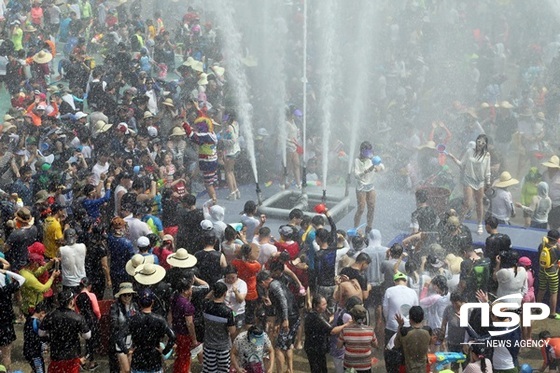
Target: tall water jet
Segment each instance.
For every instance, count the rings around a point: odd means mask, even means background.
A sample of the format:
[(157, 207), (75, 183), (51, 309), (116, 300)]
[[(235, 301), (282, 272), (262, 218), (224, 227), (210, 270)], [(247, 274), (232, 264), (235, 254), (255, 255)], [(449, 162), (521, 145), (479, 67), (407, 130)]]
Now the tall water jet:
[(321, 123), (322, 129), (322, 153), (323, 157), (322, 172), (323, 195), (326, 195), (327, 181), (329, 163), (328, 165), (329, 146), (335, 89), (335, 85), (337, 76), (336, 72), (341, 68), (337, 58), (336, 29), (335, 27), (338, 23), (336, 17), (338, 13), (338, 0), (325, 0), (320, 2), (320, 17), (319, 21), (326, 26), (321, 36), (320, 49), (322, 73), (321, 80), (321, 96), (320, 105), (322, 113), (322, 119)]
[[(352, 60), (352, 66), (351, 70), (356, 72), (361, 78), (356, 81), (351, 92), (352, 102), (351, 123), (344, 123), (345, 128), (350, 128), (350, 146), (348, 154), (348, 174), (346, 180), (346, 196), (349, 192), (349, 186), (358, 140), (358, 133), (362, 130), (361, 126), (369, 119), (366, 113), (366, 101), (369, 97), (368, 92), (372, 82), (368, 78), (368, 73), (371, 69), (375, 50), (373, 47), (372, 39), (375, 34), (376, 16), (379, 12), (376, 12), (378, 5), (375, 1), (361, 3), (363, 4), (358, 15), (358, 31), (355, 35), (354, 44), (356, 45), (354, 58)], [(370, 46), (368, 49), (360, 46)]]
[(249, 87), (248, 80), (244, 66), (242, 62), (242, 58), (244, 51), (241, 32), (236, 28), (234, 0), (221, 0), (216, 3), (217, 7), (216, 18), (220, 26), (224, 53), (227, 57), (227, 68), (226, 70), (227, 78), (234, 92), (234, 99), (242, 133), (246, 142), (248, 156), (252, 169), (258, 195), (260, 192), (255, 153), (253, 130), (253, 109), (249, 99)]

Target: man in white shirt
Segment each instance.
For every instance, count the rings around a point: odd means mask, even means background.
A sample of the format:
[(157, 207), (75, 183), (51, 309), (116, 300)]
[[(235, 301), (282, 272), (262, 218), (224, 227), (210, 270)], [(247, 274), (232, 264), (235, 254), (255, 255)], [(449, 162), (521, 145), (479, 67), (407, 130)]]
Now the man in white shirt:
[(138, 214), (139, 206), (135, 205), (131, 206), (127, 205), (122, 205), (121, 210), (122, 214), (125, 215), (124, 220), (126, 221), (128, 228), (126, 236), (133, 244), (137, 252), (138, 249), (137, 242), (141, 236), (147, 236), (152, 232), (148, 224), (142, 221), (136, 216), (132, 213)]
[(62, 284), (65, 289), (69, 289), (77, 293), (78, 287), (82, 278), (86, 277), (85, 264), (86, 250), (86, 246), (80, 243), (76, 243), (77, 237), (76, 230), (69, 228), (64, 233), (64, 237), (66, 245), (60, 247), (61, 270), (62, 280)]
[(109, 157), (107, 153), (105, 152), (101, 152), (98, 154), (97, 163), (93, 166), (92, 171), (93, 177), (92, 184), (97, 186), (99, 182), (101, 177), (101, 174), (106, 173), (108, 172), (109, 168), (109, 163), (108, 161)]
[[(408, 313), (411, 307), (419, 305), (418, 295), (414, 290), (407, 287), (407, 277), (403, 272), (398, 272), (393, 276), (394, 286), (388, 288), (385, 292), (383, 300), (383, 313), (385, 317), (385, 346), (394, 335), (398, 331), (399, 325), (395, 317), (398, 313), (403, 318), (406, 326), (410, 326)], [(394, 364), (395, 359), (392, 355), (393, 351), (389, 350), (385, 350), (386, 371), (390, 373), (398, 371), (398, 364)]]
[(276, 254), (278, 250), (277, 250), (276, 246), (271, 243), (271, 232), (270, 228), (266, 227), (262, 227), (259, 229), (258, 236), (254, 236), (253, 242), (259, 245), (260, 252), (259, 253), (258, 262), (263, 266), (270, 258)]

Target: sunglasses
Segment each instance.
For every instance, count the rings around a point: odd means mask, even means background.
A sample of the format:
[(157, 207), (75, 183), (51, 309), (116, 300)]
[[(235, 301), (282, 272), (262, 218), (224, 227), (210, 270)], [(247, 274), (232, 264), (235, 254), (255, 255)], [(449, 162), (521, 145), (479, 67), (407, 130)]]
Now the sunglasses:
[(124, 297), (132, 297), (132, 293), (128, 293), (126, 294), (121, 295)]

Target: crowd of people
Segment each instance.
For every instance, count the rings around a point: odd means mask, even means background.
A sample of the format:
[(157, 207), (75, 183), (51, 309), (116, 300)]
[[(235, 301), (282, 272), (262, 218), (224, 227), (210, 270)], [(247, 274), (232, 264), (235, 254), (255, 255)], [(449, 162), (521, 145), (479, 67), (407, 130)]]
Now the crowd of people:
[[(326, 372), (329, 355), (337, 372), (369, 372), (382, 354), (386, 372), (426, 372), (429, 352), (465, 353), (465, 357), (451, 362), (451, 370), (467, 372), (518, 372), (520, 347), (503, 344), (489, 350), (483, 342), (490, 331), (481, 325), (481, 315), (473, 311), (467, 328), (458, 323), (462, 304), (521, 294), (524, 302), (548, 301), (552, 319), (557, 319), (560, 208), (560, 160), (553, 148), (558, 144), (558, 41), (533, 43), (532, 36), (509, 28), (508, 19), (518, 20), (521, 9), (504, 4), (484, 8), (485, 0), (470, 8), (450, 3), (389, 2), (381, 12), (387, 16), (382, 44), (388, 55), (383, 68), (375, 69), (375, 129), (405, 125), (405, 132), (394, 131), (386, 141), (362, 142), (353, 165), (357, 201), (354, 228), (359, 226), (366, 211), (365, 230), (339, 230), (327, 210), (310, 218), (296, 208), (277, 232), (272, 232), (256, 201), (247, 200), (239, 224), (226, 225), (216, 189), (220, 184), (227, 189), (227, 200), (241, 199), (238, 183), (246, 182), (236, 164), (246, 160), (242, 125), (231, 102), (222, 43), (211, 15), (190, 7), (181, 20), (180, 33), (169, 30), (159, 12), (144, 20), (141, 0), (111, 2), (82, 0), (30, 2), (14, 0), (0, 4), (0, 81), (12, 97), (0, 131), (0, 220), (4, 242), (0, 259), (0, 355), (4, 369), (10, 373), (16, 323), (23, 324), (23, 355), (33, 372), (71, 373), (98, 369), (101, 349), (108, 356), (110, 372), (160, 373), (173, 362), (173, 371), (189, 373), (194, 359), (205, 372), (294, 372), (294, 353), (304, 350), (311, 372)], [(307, 136), (307, 156), (303, 151), (300, 102), (286, 106), (285, 131), (259, 128), (254, 137), (258, 173), (286, 188), (302, 189), (301, 161), (306, 162), (309, 180), (320, 180), (320, 164), (329, 160), (316, 136)], [(411, 234), (401, 242), (386, 248), (374, 220), (378, 174), (386, 169), (398, 171), (384, 176), (416, 194), (416, 208), (411, 217)], [(522, 210), (525, 226), (543, 230), (543, 242), (537, 242), (539, 264), (511, 249), (510, 237), (499, 232), (499, 224), (511, 224), (516, 207)], [(462, 70), (439, 72), (436, 24), (444, 23), (458, 42), (448, 46), (450, 62), (464, 60), (465, 44), (471, 54)], [(458, 205), (442, 210), (431, 205), (430, 186), (452, 190), (456, 184), (463, 190)], [(559, 343), (552, 333), (542, 332), (537, 339), (547, 341), (541, 370), (558, 367)], [(504, 341), (527, 341), (534, 337), (529, 326), (490, 339)], [(477, 234), (489, 233), (484, 248), (474, 247), (471, 232), (463, 222), (466, 217), (476, 218)], [(432, 92), (441, 79), (463, 80), (464, 92)], [(522, 78), (507, 98), (502, 87), (512, 69), (507, 59), (514, 62)], [(274, 159), (281, 147), (287, 153), (284, 176)], [(309, 89), (309, 113), (317, 112), (317, 91)], [(509, 188), (521, 183), (521, 199), (516, 202)], [(431, 91), (434, 98), (430, 111), (423, 98)], [(501, 19), (489, 30), (484, 22), (493, 17)], [(319, 73), (310, 67), (311, 89)], [(297, 24), (302, 8), (292, 3)], [(284, 132), (286, 136), (274, 140), (270, 132)], [(397, 144), (400, 151), (388, 152), (388, 144)], [(446, 165), (447, 157), (458, 166), (456, 170)], [(177, 73), (177, 81), (166, 80), (166, 75)], [(197, 203), (197, 195), (207, 196), (205, 203)]]

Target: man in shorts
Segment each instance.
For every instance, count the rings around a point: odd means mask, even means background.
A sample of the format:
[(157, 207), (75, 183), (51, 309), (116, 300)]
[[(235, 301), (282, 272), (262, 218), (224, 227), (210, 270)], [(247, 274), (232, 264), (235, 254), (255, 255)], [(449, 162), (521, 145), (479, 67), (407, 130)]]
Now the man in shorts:
[[(543, 302), (544, 296), (547, 291), (549, 292), (549, 304), (551, 312), (549, 318), (560, 320), (560, 314), (556, 314), (557, 299), (559, 284), (559, 277), (558, 272), (559, 268), (560, 250), (558, 247), (558, 241), (560, 237), (560, 233), (555, 229), (551, 229), (543, 240), (543, 244), (539, 245), (538, 251), (539, 261), (540, 261), (538, 278), (539, 280), (539, 288), (537, 296), (537, 302)], [(548, 249), (548, 253), (549, 257), (545, 266), (543, 263), (543, 250)]]
[(293, 295), (284, 284), (277, 280), (273, 279), (269, 271), (263, 269), (257, 276), (257, 283), (264, 287), (268, 294), (264, 301), (266, 305), (272, 305), (276, 312), (276, 323), (279, 327), (279, 331), (275, 341), (275, 353), (278, 370), (283, 372), (286, 364), (288, 371), (293, 372), (293, 347), (299, 326), (300, 322), (299, 314), (296, 302)]

